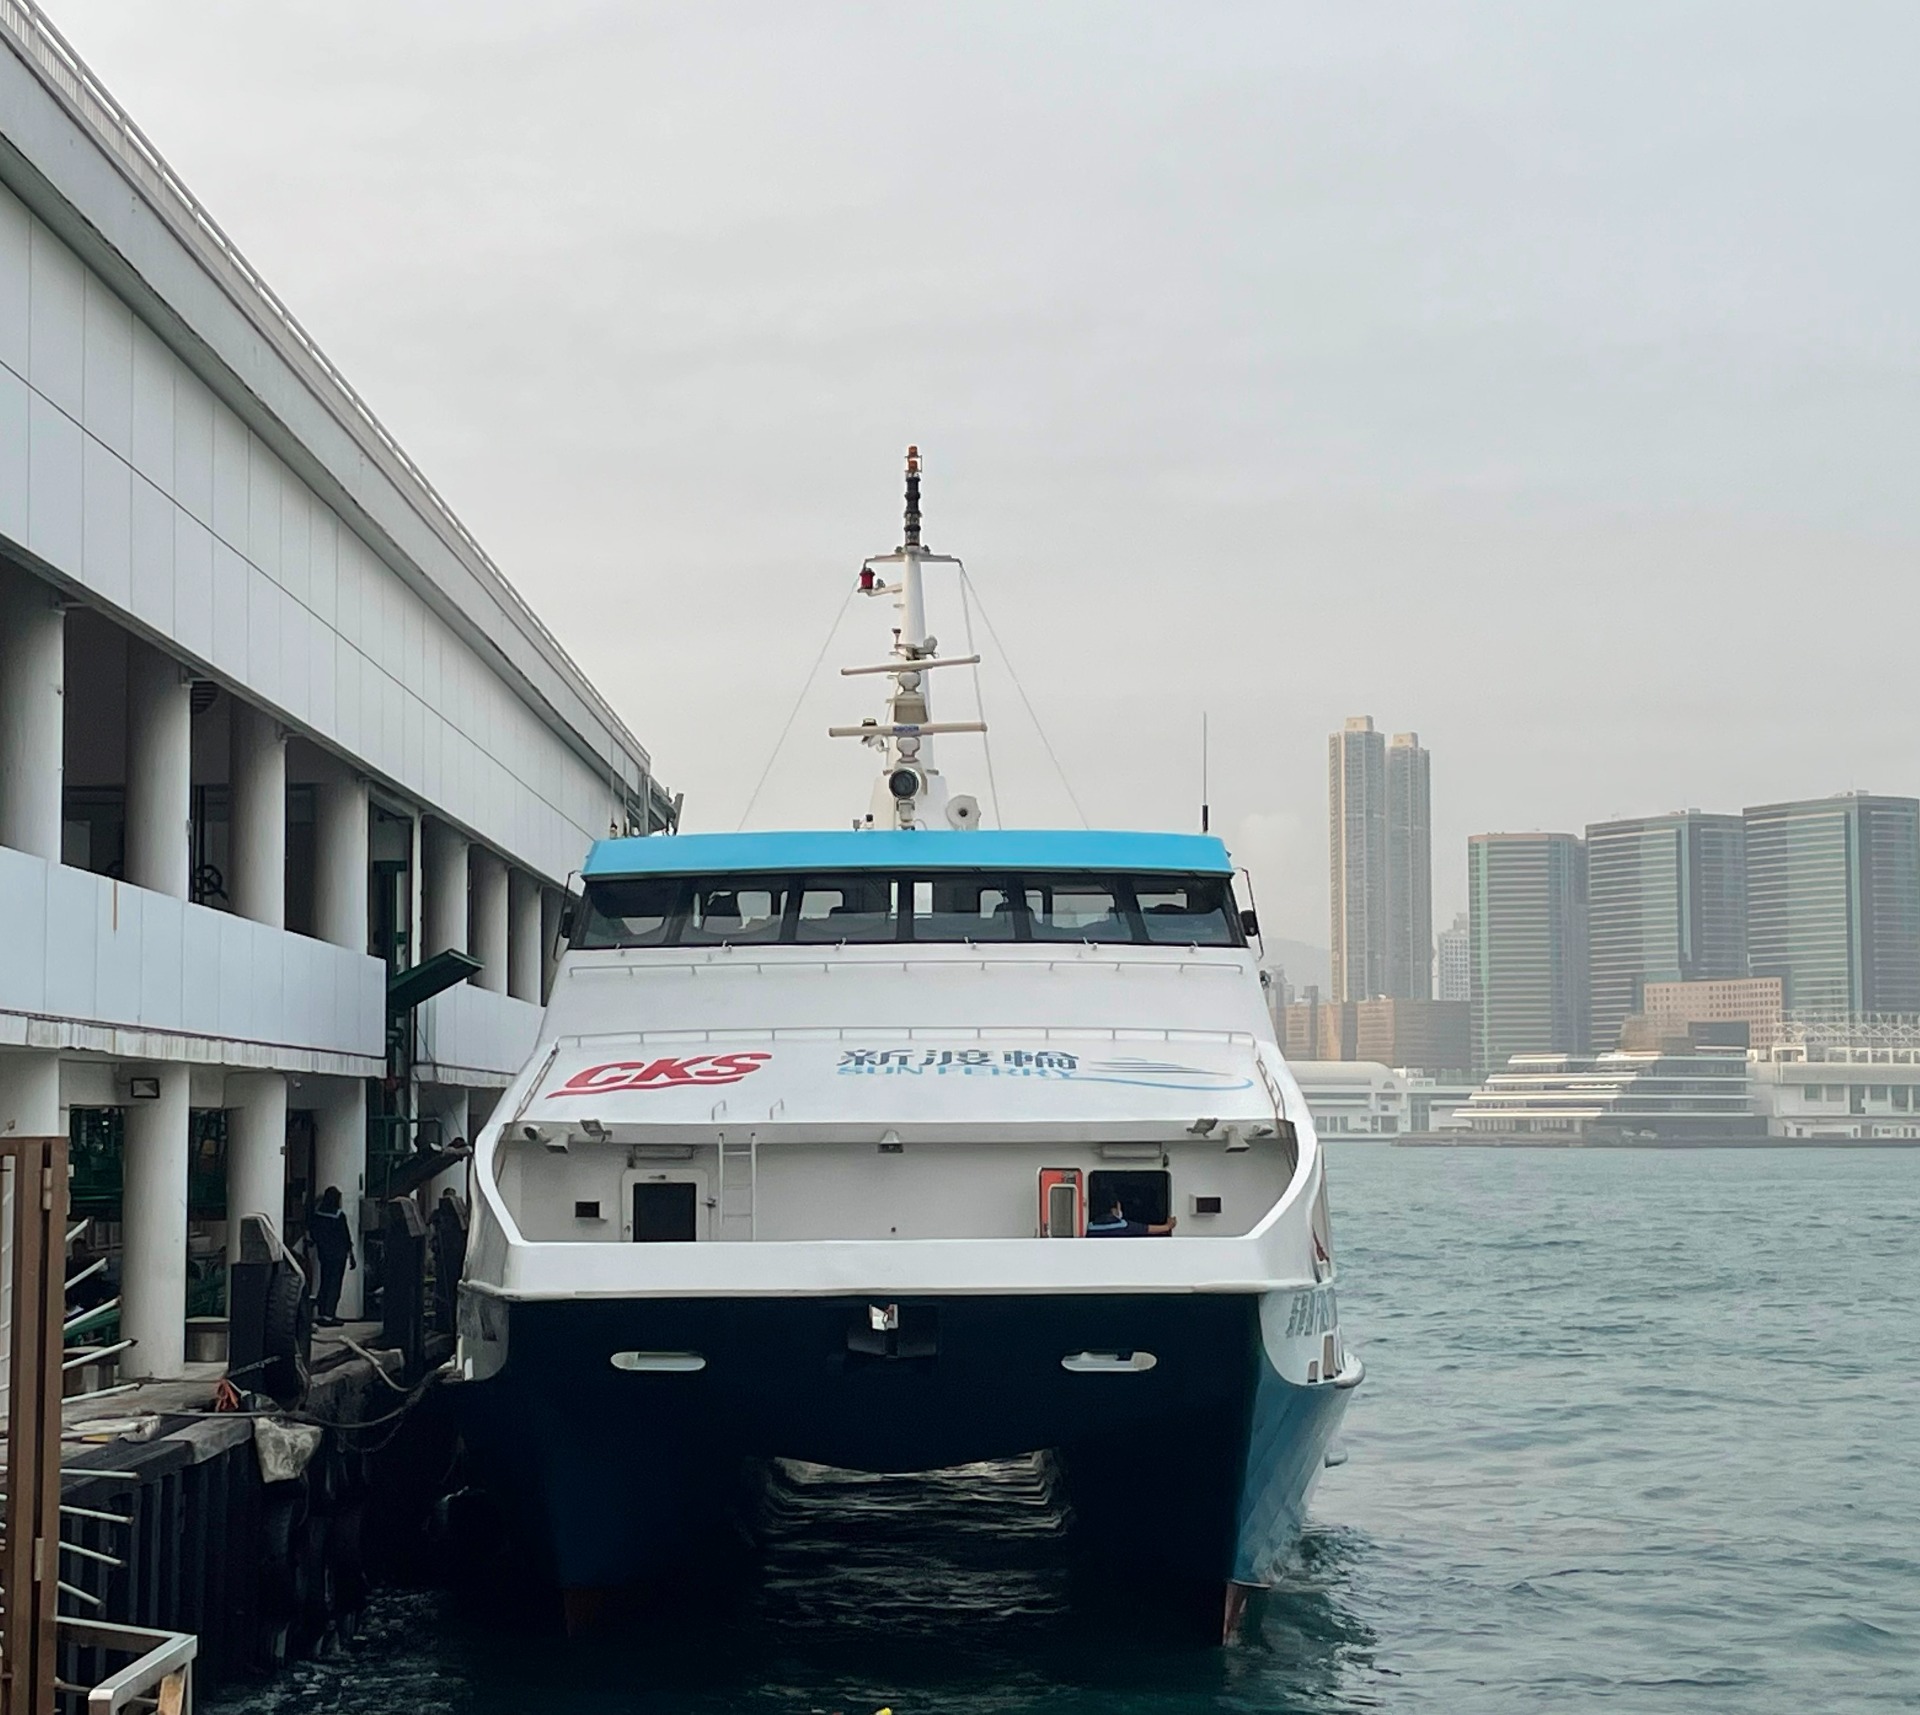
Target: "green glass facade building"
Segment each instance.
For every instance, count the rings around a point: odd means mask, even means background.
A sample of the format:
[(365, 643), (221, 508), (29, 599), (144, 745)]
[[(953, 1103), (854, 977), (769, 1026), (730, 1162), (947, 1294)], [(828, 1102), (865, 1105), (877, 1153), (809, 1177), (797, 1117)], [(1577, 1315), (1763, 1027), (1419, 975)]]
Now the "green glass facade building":
[(1824, 799), (1758, 806), (1745, 810), (1749, 963), (1752, 975), (1781, 977), (1788, 1009), (1829, 1014), (1920, 1013), (1920, 800), (1856, 793)]
[(1505, 1067), (1513, 1054), (1578, 1054), (1586, 1047), (1586, 852), (1581, 838), (1565, 833), (1481, 834), (1469, 839), (1469, 973), (1472, 1050), (1476, 1074)]
[(1588, 1022), (1593, 1052), (1615, 1049), (1624, 1019), (1640, 1009), (1646, 982), (1735, 978), (1747, 975), (1745, 822), (1743, 816), (1690, 811), (1590, 825), (1587, 830)]

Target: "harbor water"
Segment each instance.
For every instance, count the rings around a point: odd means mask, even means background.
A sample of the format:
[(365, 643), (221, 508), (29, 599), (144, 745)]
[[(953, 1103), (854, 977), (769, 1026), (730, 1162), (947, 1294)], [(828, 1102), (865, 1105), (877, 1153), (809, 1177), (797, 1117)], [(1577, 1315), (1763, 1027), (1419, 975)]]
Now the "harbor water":
[[(1903, 1150), (1605, 1151), (1414, 1149), (1347, 1143), (1331, 1149), (1343, 1321), (1369, 1369), (1289, 1583), (1256, 1603), (1238, 1646), (1206, 1649), (1124, 1592), (1091, 1584), (1069, 1565), (1045, 1467), (1034, 1463), (895, 1480), (788, 1469), (765, 1499), (766, 1554), (733, 1595), (703, 1611), (579, 1641), (502, 1624), (439, 1592), (383, 1595), (353, 1648), (215, 1704), (228, 1715), (417, 1712), (421, 1715), (717, 1715), (723, 1711), (973, 1715), (1418, 1710), (1528, 1712), (1590, 1706), (1640, 1711), (1912, 1710), (1920, 1703), (1920, 1152)], [(1152, 1494), (1141, 1495), (1139, 1529), (1156, 1528)]]

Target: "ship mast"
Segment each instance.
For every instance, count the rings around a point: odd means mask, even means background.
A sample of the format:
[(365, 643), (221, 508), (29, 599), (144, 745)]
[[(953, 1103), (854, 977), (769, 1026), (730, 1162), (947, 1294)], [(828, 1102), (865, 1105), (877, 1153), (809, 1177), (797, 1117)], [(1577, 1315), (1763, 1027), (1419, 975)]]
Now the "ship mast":
[[(867, 815), (854, 826), (865, 829), (975, 828), (979, 825), (979, 802), (968, 795), (951, 795), (932, 758), (932, 738), (945, 733), (986, 732), (980, 721), (935, 723), (931, 718), (928, 679), (937, 668), (978, 664), (979, 656), (939, 657), (937, 640), (927, 632), (923, 570), (926, 565), (959, 565), (954, 557), (930, 553), (923, 543), (918, 448), (910, 445), (906, 454), (905, 507), (901, 545), (891, 554), (872, 557), (861, 565), (858, 590), (864, 597), (892, 596), (898, 616), (890, 662), (842, 669), (843, 676), (888, 675), (893, 682), (884, 720), (868, 719), (857, 726), (828, 728), (830, 736), (858, 738), (882, 752), (883, 764)], [(887, 583), (876, 567), (898, 567), (897, 580)]]

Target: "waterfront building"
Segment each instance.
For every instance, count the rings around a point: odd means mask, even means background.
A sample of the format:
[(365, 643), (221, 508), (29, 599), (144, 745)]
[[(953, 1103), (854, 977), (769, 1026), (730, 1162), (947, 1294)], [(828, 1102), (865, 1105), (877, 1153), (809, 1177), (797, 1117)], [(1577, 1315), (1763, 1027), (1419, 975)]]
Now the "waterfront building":
[(1329, 738), (1329, 806), (1332, 999), (1353, 1002), (1380, 997), (1429, 998), (1432, 992), (1430, 761), (1416, 734), (1397, 734), (1389, 745), (1368, 716), (1358, 716)]
[(1585, 1047), (1585, 860), (1582, 840), (1565, 833), (1479, 834), (1469, 840), (1471, 1047), (1475, 1072), (1505, 1066), (1514, 1054), (1577, 1053)]
[(1353, 1137), (1382, 1137), (1400, 1135), (1409, 1128), (1405, 1078), (1384, 1064), (1350, 1060), (1320, 1061), (1290, 1061), (1290, 1069), (1298, 1082), (1317, 1131), (1323, 1140)]
[(1395, 734), (1386, 748), (1387, 962), (1385, 996), (1424, 1002), (1431, 999), (1433, 952), (1430, 757), (1414, 733)]
[(1920, 1139), (1920, 1015), (1871, 1015), (1828, 1018), (1789, 1017), (1772, 1047), (1753, 1061), (1756, 1101), (1775, 1136), (1816, 1141), (1894, 1141)]
[(1437, 938), (1437, 996), (1440, 1000), (1467, 1003), (1471, 998), (1470, 969), (1470, 930), (1468, 913), (1461, 912), (1456, 914), (1451, 928), (1440, 932)]
[(1702, 1045), (1668, 1050), (1515, 1055), (1503, 1069), (1492, 1072), (1458, 1114), (1473, 1134), (1570, 1142), (1724, 1143), (1765, 1136), (1767, 1121), (1752, 1099), (1745, 1048)]
[(1830, 798), (1750, 807), (1744, 812), (1748, 879), (1748, 941), (1750, 974), (1782, 978), (1787, 1009), (1841, 1014), (1920, 1012), (1920, 800), (1853, 793)]
[(1616, 1046), (1625, 1017), (1641, 1009), (1646, 984), (1743, 977), (1747, 973), (1745, 833), (1743, 817), (1690, 811), (1590, 825), (1586, 830), (1589, 1024), (1591, 1044), (1602, 1049)]
[(1751, 977), (1728, 979), (1645, 983), (1641, 1009), (1650, 1030), (1661, 1036), (1684, 1035), (1692, 1024), (1737, 1023), (1746, 1028), (1748, 1045), (1757, 1053), (1768, 1052), (1781, 1037), (1784, 1018), (1784, 985), (1779, 977)]
[[(340, 1187), (349, 1216), (472, 1129), (533, 1043), (567, 878), (596, 834), (659, 829), (669, 806), (643, 748), (374, 416), (95, 82), (81, 102), (64, 61), (17, 46), (0, 59), (0, 491), (0, 1129), (73, 1139), (75, 1219), (91, 1216), (120, 1296), (125, 1376), (179, 1376), (188, 1310), (217, 1310), (238, 1220), (260, 1213), (291, 1239), (324, 1186)], [(348, 1275), (342, 1311), (358, 1310), (366, 1268)]]
[(1478, 1086), (1470, 1077), (1459, 1074), (1434, 1075), (1415, 1069), (1399, 1069), (1398, 1074), (1405, 1092), (1407, 1131), (1413, 1133), (1444, 1133), (1466, 1130), (1464, 1112)]

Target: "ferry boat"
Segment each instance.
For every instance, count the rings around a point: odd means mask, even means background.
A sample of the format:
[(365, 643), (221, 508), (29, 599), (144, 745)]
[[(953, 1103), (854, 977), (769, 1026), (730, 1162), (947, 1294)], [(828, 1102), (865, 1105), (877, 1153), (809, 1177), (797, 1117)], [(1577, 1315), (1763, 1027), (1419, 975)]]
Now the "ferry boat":
[(922, 546), (917, 457), (909, 453), (905, 540), (861, 568), (860, 592), (898, 607), (892, 654), (866, 672), (891, 681), (884, 716), (845, 729), (881, 755), (871, 802), (851, 829), (612, 838), (590, 849), (535, 1054), (475, 1142), (470, 1240), (459, 1300), (458, 1363), (467, 1440), (538, 1542), (551, 1580), (572, 1593), (667, 1579), (726, 1527), (743, 1470), (770, 1459), (897, 1473), (1046, 1452), (1057, 1467), (1078, 1536), (1110, 1563), (1206, 1584), (1230, 1634), (1248, 1594), (1280, 1573), (1362, 1367), (1341, 1339), (1323, 1157), (1307, 1107), (1277, 1045), (1227, 848), (1205, 834), (985, 829), (975, 800), (950, 793), (932, 758), (934, 738), (979, 724), (932, 720), (933, 672), (977, 659), (940, 656), (925, 624), (925, 572), (958, 564)]

